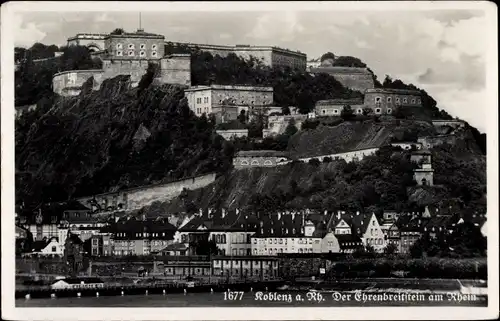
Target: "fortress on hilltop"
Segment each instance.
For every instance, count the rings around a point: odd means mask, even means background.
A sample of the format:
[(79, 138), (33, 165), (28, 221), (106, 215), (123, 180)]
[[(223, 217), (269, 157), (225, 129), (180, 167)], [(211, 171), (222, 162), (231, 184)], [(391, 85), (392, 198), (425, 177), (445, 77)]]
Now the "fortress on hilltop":
[(375, 85), (372, 73), (366, 68), (358, 67), (336, 66), (334, 64), (334, 59), (329, 58), (321, 61), (317, 59), (310, 60), (307, 64), (307, 69), (309, 73), (314, 74), (326, 73), (332, 76), (340, 82), (344, 87), (364, 93), (366, 90), (375, 88)]
[(87, 46), (91, 51), (93, 57), (98, 57), (102, 62), (102, 70), (77, 70), (67, 71), (55, 74), (53, 78), (53, 89), (55, 93), (64, 96), (74, 96), (80, 93), (82, 85), (89, 79), (93, 78), (93, 87), (96, 91), (105, 79), (110, 79), (120, 75), (131, 75), (132, 86), (136, 86), (147, 70), (149, 63), (158, 65), (158, 72), (155, 80), (160, 83), (175, 84), (187, 86), (191, 86), (191, 60), (189, 54), (182, 54), (164, 55), (164, 36), (145, 32), (140, 28), (136, 32), (132, 33), (90, 34), (80, 34), (68, 39), (68, 46), (74, 45)]

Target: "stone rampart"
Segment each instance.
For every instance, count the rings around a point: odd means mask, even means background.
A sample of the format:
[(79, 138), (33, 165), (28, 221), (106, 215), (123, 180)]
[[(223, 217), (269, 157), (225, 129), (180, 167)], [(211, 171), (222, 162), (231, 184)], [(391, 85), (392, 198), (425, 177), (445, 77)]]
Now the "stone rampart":
[(177, 54), (162, 58), (160, 64), (161, 64), (160, 81), (167, 84), (179, 84), (189, 86), (191, 86), (191, 59), (190, 55), (185, 55)]
[(118, 197), (123, 201), (123, 210), (132, 210), (139, 209), (156, 201), (168, 201), (179, 195), (184, 188), (192, 190), (204, 187), (214, 182), (216, 177), (215, 173), (189, 178), (173, 182), (161, 184), (150, 185), (133, 188), (111, 193), (107, 193), (79, 198), (76, 200), (87, 206), (94, 197), (98, 204), (113, 204)]
[(368, 89), (374, 89), (374, 83), (373, 76), (366, 68), (348, 67), (341, 67), (321, 66), (314, 68), (310, 68), (310, 72), (314, 74), (324, 73), (328, 74), (332, 76), (341, 83), (344, 87), (364, 93)]
[(72, 71), (66, 71), (58, 73), (53, 76), (53, 91), (57, 94), (64, 96), (75, 96), (79, 94), (82, 86), (89, 78), (94, 77), (94, 83), (93, 88), (98, 89), (102, 81), (104, 70), (74, 70)]

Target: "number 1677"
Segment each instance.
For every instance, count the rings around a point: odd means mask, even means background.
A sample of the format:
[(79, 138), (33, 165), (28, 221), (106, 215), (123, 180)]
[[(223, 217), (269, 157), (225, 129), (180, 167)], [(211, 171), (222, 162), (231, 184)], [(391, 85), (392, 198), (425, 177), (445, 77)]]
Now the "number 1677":
[(224, 292), (224, 300), (242, 300), (244, 292), (242, 291), (226, 291), (228, 292)]

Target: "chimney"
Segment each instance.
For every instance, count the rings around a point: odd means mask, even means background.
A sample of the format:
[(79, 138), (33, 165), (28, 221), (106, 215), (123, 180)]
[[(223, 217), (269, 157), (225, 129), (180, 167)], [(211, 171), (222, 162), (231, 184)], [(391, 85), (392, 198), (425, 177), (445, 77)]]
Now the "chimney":
[(337, 218), (339, 221), (341, 217), (341, 213), (339, 210), (337, 214)]
[(293, 212), (292, 212), (292, 219), (293, 221), (295, 217), (295, 213)]
[(306, 225), (305, 224), (305, 216), (306, 215), (302, 214), (302, 226)]
[(328, 211), (326, 209), (324, 212), (325, 217), (328, 213)]
[(278, 211), (278, 220), (282, 219), (281, 218), (281, 212)]
[(223, 207), (222, 210), (222, 216), (220, 217), (224, 218), (226, 214), (226, 211)]
[(142, 219), (144, 221), (146, 221), (146, 216), (147, 215), (143, 214)]
[(240, 210), (238, 209), (240, 208), (236, 208), (235, 213), (236, 211), (236, 215), (239, 215)]
[(356, 213), (356, 216), (359, 216), (360, 212), (358, 210)]
[(199, 216), (202, 217), (203, 215), (203, 210), (201, 207), (199, 210)]

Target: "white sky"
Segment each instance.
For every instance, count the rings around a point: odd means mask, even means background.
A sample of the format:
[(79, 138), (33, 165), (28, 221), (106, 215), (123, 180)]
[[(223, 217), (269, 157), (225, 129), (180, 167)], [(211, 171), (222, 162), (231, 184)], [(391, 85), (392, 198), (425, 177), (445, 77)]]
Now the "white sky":
[[(308, 59), (317, 58), (329, 50), (337, 55), (350, 55), (360, 58), (376, 73), (380, 81), (388, 74), (424, 89), (436, 99), (439, 107), (469, 122), (482, 131), (486, 131), (485, 61), (489, 43), (485, 35), (487, 22), (483, 11), (459, 10), (401, 11), (392, 12), (376, 11), (276, 11), (248, 12), (226, 11), (146, 12), (142, 13), (142, 26), (146, 31), (164, 34), (167, 40), (204, 43), (227, 44), (275, 45), (304, 52), (308, 55)], [(19, 46), (29, 46), (36, 42), (64, 45), (67, 38), (81, 32), (109, 32), (120, 26), (128, 31), (135, 31), (138, 26), (138, 13), (110, 12), (27, 12), (16, 14), (15, 33), (15, 43)]]

